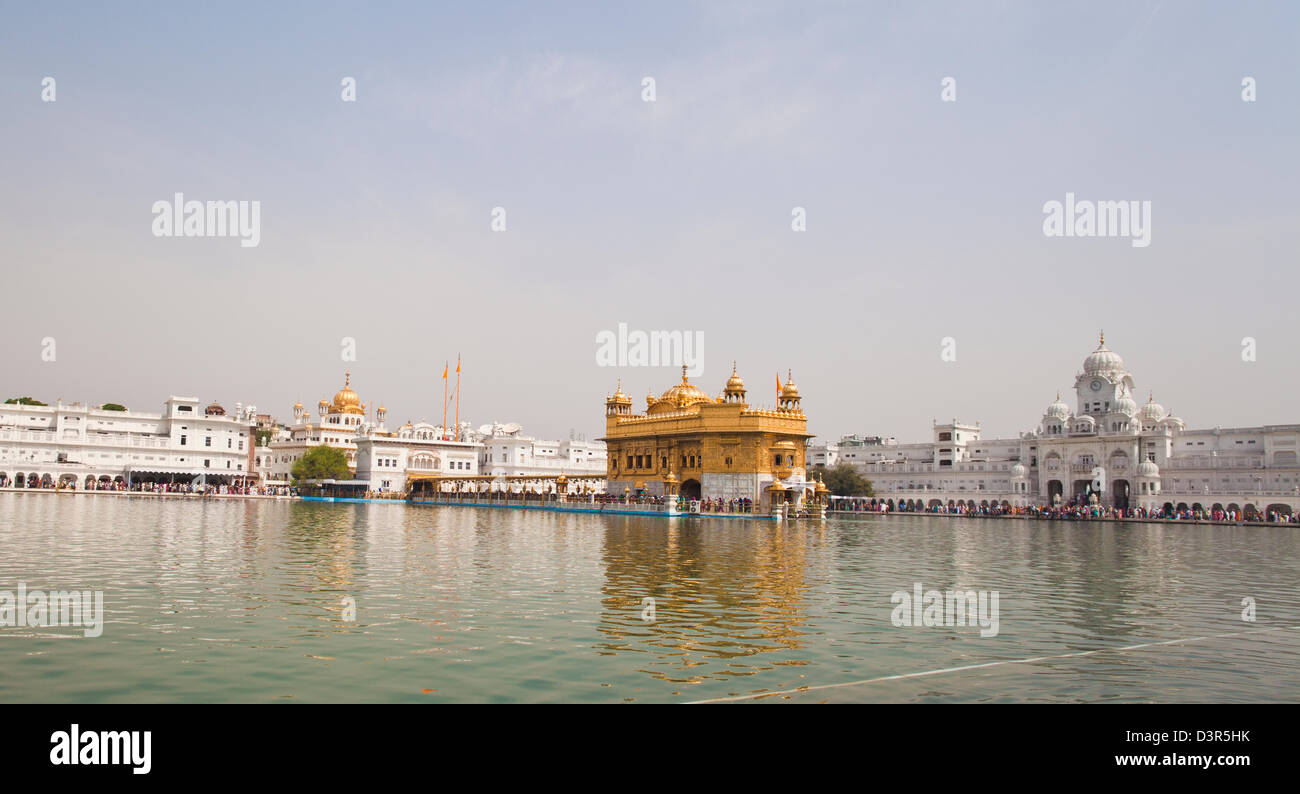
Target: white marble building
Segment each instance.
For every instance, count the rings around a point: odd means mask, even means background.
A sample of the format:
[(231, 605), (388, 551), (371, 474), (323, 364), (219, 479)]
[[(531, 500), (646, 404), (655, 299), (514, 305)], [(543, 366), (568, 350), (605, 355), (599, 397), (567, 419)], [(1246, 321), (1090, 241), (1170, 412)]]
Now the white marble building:
[(104, 489), (144, 482), (190, 482), (196, 479), (212, 485), (241, 482), (254, 472), (252, 452), (256, 407), (239, 405), (231, 416), (216, 402), (203, 407), (197, 398), (173, 396), (167, 400), (161, 413), (111, 410), (61, 401), (49, 406), (0, 404), (0, 485), (7, 487), (74, 487), (78, 489)]
[(391, 435), (382, 426), (374, 427), (364, 426), (355, 440), (356, 458), (354, 479), (367, 481), (367, 490), (378, 492), (403, 492), (407, 490), (408, 478), (413, 475), (477, 476), (481, 446), (478, 442), (444, 440), (440, 428), (427, 423), (407, 424)]
[(367, 406), (351, 388), (349, 371), (343, 387), (330, 400), (322, 399), (317, 403), (318, 415), (316, 421), (300, 402), (294, 405), (294, 424), (277, 432), (268, 445), (256, 448), (255, 464), (266, 470), (268, 481), (274, 483), (290, 483), (294, 463), (314, 447), (326, 445), (343, 451), (355, 481), (365, 481), (367, 490), (387, 492), (405, 491), (409, 475), (428, 474), (477, 474), (480, 444), (468, 439), (469, 423), (463, 423), (458, 431), (444, 432), (443, 428), (426, 422), (406, 423), (393, 432), (386, 427), (387, 411), (381, 404), (368, 416)]
[(1119, 355), (1105, 346), (1104, 337), (1074, 378), (1074, 406), (1057, 398), (1044, 412), (1035, 429), (1013, 438), (984, 438), (978, 423), (934, 423), (928, 443), (900, 444), (887, 440), (849, 446), (847, 437), (838, 444), (838, 459), (858, 467), (872, 482), (877, 498), (897, 504), (1049, 505), (1096, 500), (1102, 505), (1124, 508), (1296, 512), (1300, 507), (1300, 424), (1190, 430), (1151, 396), (1141, 405), (1135, 398), (1135, 383)]
[[(517, 424), (493, 424), (480, 427), (471, 437), (481, 444), (479, 455), (479, 469), (484, 475), (501, 476), (540, 476), (605, 474), (607, 470), (607, 455), (605, 442), (575, 439), (563, 440), (543, 440), (521, 435), (521, 427)], [(603, 480), (598, 484), (602, 491), (605, 484)]]

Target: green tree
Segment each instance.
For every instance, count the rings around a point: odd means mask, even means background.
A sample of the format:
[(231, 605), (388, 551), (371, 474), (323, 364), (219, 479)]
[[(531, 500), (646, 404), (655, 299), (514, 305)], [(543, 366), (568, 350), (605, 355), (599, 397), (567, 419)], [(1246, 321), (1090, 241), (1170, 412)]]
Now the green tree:
[(128, 409), (123, 405), (115, 403), (106, 403), (101, 406), (101, 410), (126, 412)]
[(838, 496), (860, 496), (869, 497), (874, 495), (871, 482), (863, 476), (851, 465), (843, 461), (830, 468), (820, 465), (813, 466), (808, 475), (814, 479), (820, 476), (832, 494)]
[(351, 475), (344, 452), (338, 449), (324, 445), (320, 445), (310, 449), (292, 465), (291, 474), (295, 482), (312, 479), (349, 479)]
[(12, 404), (38, 406), (46, 406), (47, 404), (30, 397), (19, 397), (17, 398), (10, 398), (5, 401), (5, 404)]

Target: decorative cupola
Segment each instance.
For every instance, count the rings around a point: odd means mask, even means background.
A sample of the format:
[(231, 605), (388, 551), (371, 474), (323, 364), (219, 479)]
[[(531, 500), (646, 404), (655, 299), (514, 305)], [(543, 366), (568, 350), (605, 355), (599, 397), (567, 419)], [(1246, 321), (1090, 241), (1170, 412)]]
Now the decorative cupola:
[(621, 391), (621, 380), (619, 380), (616, 389), (616, 393), (606, 399), (606, 416), (623, 415), (630, 415), (632, 402), (631, 398)]
[(738, 375), (736, 363), (737, 362), (733, 361), (733, 372), (729, 379), (727, 380), (723, 396), (723, 401), (727, 403), (736, 403), (743, 404), (745, 401), (746, 391), (743, 379)]
[(787, 371), (787, 381), (780, 392), (779, 403), (779, 407), (784, 410), (796, 411), (800, 411), (800, 397), (798, 388), (792, 379), (791, 369)]

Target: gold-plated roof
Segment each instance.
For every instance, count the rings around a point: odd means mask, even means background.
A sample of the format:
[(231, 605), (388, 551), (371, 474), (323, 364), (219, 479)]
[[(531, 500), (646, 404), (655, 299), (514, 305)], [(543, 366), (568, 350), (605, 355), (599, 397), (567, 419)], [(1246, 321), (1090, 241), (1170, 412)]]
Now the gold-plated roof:
[(345, 375), (345, 386), (334, 395), (333, 401), (330, 405), (329, 413), (336, 413), (364, 415), (365, 410), (358, 397), (357, 393), (350, 388), (350, 370)]
[(695, 404), (713, 402), (711, 398), (695, 385), (690, 383), (687, 374), (687, 366), (683, 365), (682, 370), (682, 381), (665, 391), (650, 407), (660, 412), (666, 410), (678, 410)]
[(631, 405), (632, 401), (629, 396), (622, 392), (621, 387), (621, 379), (619, 379), (615, 394), (611, 397), (607, 398), (607, 402), (623, 405)]
[(737, 371), (736, 362), (733, 361), (733, 372), (726, 384), (726, 391), (743, 391), (745, 387), (743, 379), (739, 376)]
[(781, 394), (781, 398), (799, 398), (799, 393), (798, 388), (793, 381), (791, 372), (789, 369), (787, 380), (782, 389)]

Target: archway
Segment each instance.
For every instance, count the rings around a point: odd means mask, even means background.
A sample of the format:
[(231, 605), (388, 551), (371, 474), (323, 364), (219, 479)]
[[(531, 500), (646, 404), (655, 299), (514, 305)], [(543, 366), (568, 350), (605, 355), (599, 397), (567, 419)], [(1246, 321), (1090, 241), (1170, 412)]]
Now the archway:
[(1112, 494), (1113, 504), (1115, 508), (1128, 511), (1130, 504), (1130, 485), (1128, 480), (1124, 479), (1117, 479), (1112, 482), (1111, 490)]
[(33, 472), (33, 473), (28, 474), (26, 488), (39, 488), (40, 480), (38, 473)]
[(14, 479), (14, 487), (19, 488), (24, 488), (26, 485), (26, 475), (22, 472), (17, 472)]
[(1293, 515), (1294, 510), (1290, 505), (1283, 503), (1273, 503), (1266, 506), (1265, 511), (1266, 518), (1270, 514), (1274, 514), (1285, 517)]
[(1076, 503), (1087, 504), (1089, 499), (1092, 482), (1090, 479), (1073, 480), (1072, 486), (1071, 497)]
[(1063, 484), (1061, 480), (1054, 479), (1047, 482), (1047, 501), (1049, 505), (1055, 505), (1063, 500)]
[(687, 479), (680, 484), (680, 495), (688, 499), (697, 500), (701, 498), (701, 484), (699, 480), (695, 479)]

